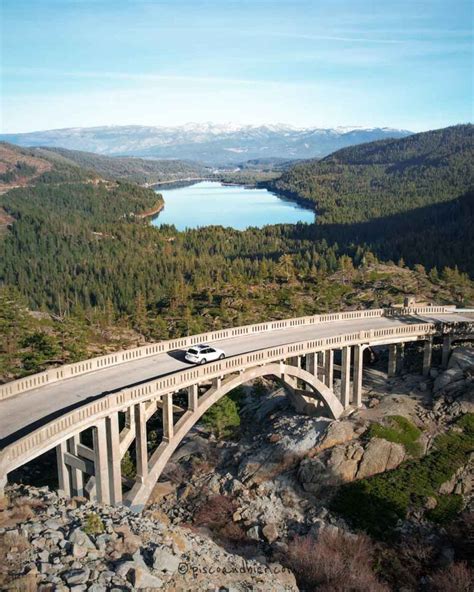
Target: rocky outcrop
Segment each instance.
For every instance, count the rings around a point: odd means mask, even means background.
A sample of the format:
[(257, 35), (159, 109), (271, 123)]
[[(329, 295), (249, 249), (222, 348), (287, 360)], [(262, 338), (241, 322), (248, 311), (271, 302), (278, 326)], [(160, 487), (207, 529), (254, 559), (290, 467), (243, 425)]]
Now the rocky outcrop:
[(474, 348), (462, 347), (458, 347), (453, 350), (448, 363), (448, 368), (436, 376), (433, 385), (433, 394), (436, 400), (433, 409), (439, 412), (446, 404), (451, 407), (445, 411), (453, 415), (464, 413), (474, 412)]
[[(115, 508), (94, 504), (82, 498), (65, 499), (45, 488), (29, 488), (22, 486), (12, 486), (7, 490), (13, 504), (0, 513), (0, 543), (12, 540), (21, 540), (22, 544), (8, 550), (8, 565), (2, 566), (2, 575), (14, 564), (15, 554), (22, 552), (22, 558), (15, 568), (15, 577), (27, 578), (32, 590), (65, 592), (69, 590), (100, 592), (111, 590), (201, 590), (225, 588), (243, 592), (251, 589), (283, 591), (298, 591), (292, 572), (275, 563), (267, 563), (264, 557), (248, 560), (226, 551), (204, 535), (192, 530), (170, 526), (160, 521), (135, 514), (123, 507)], [(279, 533), (269, 521), (262, 535), (268, 540), (275, 540)]]
[(396, 468), (405, 458), (405, 451), (402, 445), (390, 442), (380, 438), (372, 438), (365, 447), (360, 442), (355, 441), (348, 444), (335, 446), (312, 459), (308, 458), (301, 462), (298, 472), (298, 480), (306, 491), (313, 493), (318, 493), (325, 488), (337, 486), (354, 480), (363, 478)]
[(359, 479), (371, 476), (375, 474), (396, 468), (405, 458), (405, 450), (402, 444), (390, 442), (384, 439), (378, 438), (372, 438), (368, 444), (363, 454), (356, 476)]

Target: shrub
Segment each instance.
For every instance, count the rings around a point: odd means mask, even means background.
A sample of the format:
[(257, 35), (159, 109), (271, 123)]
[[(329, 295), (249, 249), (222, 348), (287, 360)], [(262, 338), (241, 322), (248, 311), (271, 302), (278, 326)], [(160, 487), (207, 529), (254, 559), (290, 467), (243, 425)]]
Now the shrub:
[(230, 497), (222, 495), (215, 495), (208, 498), (200, 507), (196, 513), (194, 519), (195, 526), (205, 526), (222, 538), (230, 541), (237, 542), (246, 540), (246, 535), (240, 526), (233, 521), (233, 517), (236, 507), (235, 501)]
[(105, 529), (102, 521), (100, 517), (97, 513), (92, 512), (87, 515), (86, 520), (84, 527), (84, 532), (89, 535), (95, 535), (103, 533)]
[(368, 433), (369, 438), (377, 437), (382, 438), (388, 441), (402, 444), (411, 456), (418, 457), (421, 453), (421, 446), (417, 441), (421, 434), (421, 430), (414, 425), (409, 420), (402, 416), (395, 415), (387, 418), (387, 425), (373, 423), (370, 427)]
[(240, 418), (237, 403), (228, 395), (223, 397), (218, 401), (203, 415), (202, 420), (205, 426), (216, 434), (219, 438), (232, 435), (240, 425)]
[(287, 566), (294, 572), (299, 585), (304, 589), (322, 592), (333, 592), (347, 590), (354, 592), (384, 592), (389, 590), (387, 586), (378, 580), (373, 570), (374, 556), (374, 546), (366, 535), (350, 536), (340, 533), (333, 533), (323, 530), (316, 541), (311, 536), (297, 537), (290, 542), (286, 562)]
[[(474, 446), (474, 435), (465, 432), (461, 433), (451, 431), (436, 438), (434, 451), (419, 460), (404, 462), (395, 470), (345, 485), (339, 489), (332, 502), (332, 509), (346, 517), (355, 526), (366, 530), (374, 536), (384, 539), (391, 538), (398, 520), (406, 517), (409, 507), (422, 508), (427, 497), (436, 497), (440, 486), (451, 478), (458, 469), (467, 463), (470, 454)], [(441, 508), (434, 515), (437, 519), (446, 520), (453, 517), (455, 511), (459, 511), (459, 502), (454, 500), (441, 502)]]
[(463, 505), (463, 499), (461, 495), (442, 495), (437, 497), (437, 504), (435, 508), (428, 511), (427, 513), (427, 517), (434, 522), (441, 524), (449, 522), (461, 512)]

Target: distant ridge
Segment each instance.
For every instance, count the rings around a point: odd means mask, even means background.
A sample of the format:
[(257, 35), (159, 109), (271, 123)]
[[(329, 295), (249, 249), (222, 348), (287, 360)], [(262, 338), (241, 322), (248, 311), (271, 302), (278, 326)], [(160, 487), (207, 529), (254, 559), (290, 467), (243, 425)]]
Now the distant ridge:
[(341, 148), (361, 143), (390, 138), (401, 138), (411, 134), (408, 130), (384, 128), (339, 127), (335, 128), (298, 128), (285, 124), (259, 125), (246, 125), (202, 123), (189, 123), (181, 126), (169, 127), (130, 126), (105, 126), (89, 128), (71, 128), (16, 134), (0, 134), (0, 140), (23, 146), (40, 147), (55, 147), (92, 152), (105, 155), (188, 160), (214, 165), (235, 165), (248, 160), (266, 158), (303, 159), (323, 157)]

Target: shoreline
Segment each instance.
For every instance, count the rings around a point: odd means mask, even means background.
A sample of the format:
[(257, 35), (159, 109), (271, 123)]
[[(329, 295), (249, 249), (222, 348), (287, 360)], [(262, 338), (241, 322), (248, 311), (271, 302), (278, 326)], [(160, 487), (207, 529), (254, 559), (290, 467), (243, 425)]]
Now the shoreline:
[(154, 207), (150, 210), (148, 210), (145, 212), (138, 214), (136, 214), (136, 217), (143, 219), (156, 216), (158, 214), (164, 209), (165, 205), (164, 201), (162, 198), (161, 201)]

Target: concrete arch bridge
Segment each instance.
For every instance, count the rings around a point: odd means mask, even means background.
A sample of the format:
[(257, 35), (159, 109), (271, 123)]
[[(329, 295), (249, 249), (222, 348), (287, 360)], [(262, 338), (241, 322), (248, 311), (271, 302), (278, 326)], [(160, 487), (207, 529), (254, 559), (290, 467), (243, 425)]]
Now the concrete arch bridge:
[[(304, 406), (321, 406), (333, 419), (362, 404), (363, 352), (369, 346), (389, 345), (388, 374), (395, 374), (401, 367), (404, 343), (423, 341), (423, 371), (426, 375), (430, 369), (433, 338), (443, 341), (443, 365), (447, 363), (451, 346), (455, 340), (473, 337), (474, 311), (441, 306), (414, 307), (409, 308), (372, 309), (310, 316), (227, 329), (153, 344), (59, 367), (0, 386), (0, 486), (5, 487), (9, 473), (52, 449), (56, 448), (59, 487), (67, 495), (86, 495), (103, 503), (126, 504), (136, 509), (143, 507), (168, 460), (192, 427), (213, 404), (238, 385), (262, 376), (274, 376), (283, 381), (294, 394), (294, 399)], [(212, 343), (226, 351), (225, 359), (199, 366), (191, 366), (184, 362), (183, 350), (200, 342)], [(134, 441), (136, 452), (136, 477), (132, 487), (124, 492), (120, 461)], [(148, 451), (147, 422), (158, 413), (162, 416), (162, 440), (150, 455)], [(341, 383), (340, 396), (334, 393), (334, 353), (338, 349), (341, 353), (340, 377)], [(187, 405), (177, 405), (184, 392)]]

